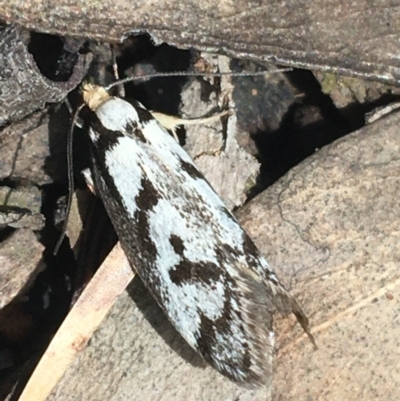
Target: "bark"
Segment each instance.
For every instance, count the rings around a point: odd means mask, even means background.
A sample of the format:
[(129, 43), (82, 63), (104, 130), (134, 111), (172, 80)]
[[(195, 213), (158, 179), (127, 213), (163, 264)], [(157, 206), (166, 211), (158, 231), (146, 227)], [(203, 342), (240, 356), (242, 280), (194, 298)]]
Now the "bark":
[(182, 48), (192, 48), (215, 52), (223, 52), (233, 57), (248, 58), (262, 62), (269, 61), (280, 64), (312, 69), (328, 70), (342, 74), (376, 79), (391, 83), (397, 83), (400, 77), (399, 43), (400, 39), (400, 2), (391, 0), (342, 2), (338, 0), (324, 0), (316, 2), (311, 0), (256, 0), (222, 1), (217, 4), (212, 0), (160, 1), (128, 0), (32, 0), (28, 2), (24, 0), (0, 0), (0, 17), (8, 22), (14, 22), (33, 30), (77, 37), (84, 37), (98, 40), (119, 42), (129, 35), (147, 32), (157, 44), (163, 42)]

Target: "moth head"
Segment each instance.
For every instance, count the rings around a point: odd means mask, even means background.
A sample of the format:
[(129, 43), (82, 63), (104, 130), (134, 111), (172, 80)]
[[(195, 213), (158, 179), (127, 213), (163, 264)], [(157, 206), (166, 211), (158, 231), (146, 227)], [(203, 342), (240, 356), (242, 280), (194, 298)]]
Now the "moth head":
[(111, 97), (108, 93), (105, 88), (100, 86), (89, 83), (84, 83), (82, 86), (82, 94), (84, 102), (92, 111), (96, 110)]

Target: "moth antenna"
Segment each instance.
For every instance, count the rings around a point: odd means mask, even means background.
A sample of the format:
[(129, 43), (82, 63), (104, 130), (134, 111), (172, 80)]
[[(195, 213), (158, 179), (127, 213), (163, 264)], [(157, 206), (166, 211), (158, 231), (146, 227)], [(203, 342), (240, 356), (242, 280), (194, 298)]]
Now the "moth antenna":
[(132, 76), (124, 78), (105, 87), (106, 91), (108, 91), (115, 86), (122, 85), (126, 83), (135, 81), (146, 80), (153, 78), (170, 77), (220, 77), (224, 76), (241, 77), (247, 77), (264, 76), (268, 74), (280, 72), (288, 72), (294, 70), (291, 68), (283, 68), (281, 69), (272, 70), (268, 71), (248, 72), (218, 72), (214, 73), (194, 72), (177, 71), (171, 72), (161, 72), (153, 74), (144, 75), (138, 76)]
[[(64, 101), (65, 106), (67, 107), (68, 111), (71, 116), (74, 116), (74, 111), (72, 106), (68, 98), (67, 97)], [(81, 128), (83, 127), (83, 123), (79, 117), (78, 116), (74, 124), (78, 127)]]
[(68, 198), (67, 203), (66, 214), (64, 222), (62, 228), (60, 236), (55, 246), (54, 250), (53, 255), (57, 254), (65, 237), (68, 223), (69, 217), (71, 210), (72, 205), (74, 188), (73, 165), (73, 134), (74, 128), (77, 123), (79, 117), (79, 113), (85, 105), (83, 102), (77, 109), (73, 115), (70, 127), (68, 131), (67, 140), (67, 147), (66, 151), (67, 155), (67, 168), (68, 190)]
[[(292, 68), (285, 68), (267, 71), (249, 72), (220, 72), (212, 73), (179, 71), (167, 72), (162, 72), (138, 76), (131, 76), (118, 80), (119, 76), (114, 47), (111, 45), (112, 58), (113, 62), (113, 69), (114, 75), (117, 81), (110, 84), (104, 88), (108, 92), (117, 85), (119, 88), (119, 96), (124, 97), (124, 93), (123, 84), (130, 82), (148, 80), (152, 78), (173, 77), (220, 77), (224, 76), (239, 77), (253, 77), (280, 72), (288, 72), (292, 71)], [(68, 132), (67, 141), (67, 168), (68, 186), (69, 190), (66, 213), (66, 217), (64, 221), (60, 237), (57, 242), (53, 253), (55, 256), (58, 252), (62, 242), (65, 237), (68, 223), (68, 219), (70, 214), (72, 203), (74, 187), (73, 178), (73, 158), (72, 154), (73, 138), (73, 132), (75, 125), (78, 125), (79, 116), (78, 115), (86, 103), (82, 103), (77, 109), (73, 115), (72, 123)], [(199, 120), (193, 123), (198, 123)]]

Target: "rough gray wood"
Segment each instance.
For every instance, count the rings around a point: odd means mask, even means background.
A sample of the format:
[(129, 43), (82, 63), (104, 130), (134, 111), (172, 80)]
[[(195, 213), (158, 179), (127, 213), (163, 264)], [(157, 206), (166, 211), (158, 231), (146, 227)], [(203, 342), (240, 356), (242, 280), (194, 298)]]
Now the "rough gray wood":
[(0, 274), (0, 308), (2, 308), (13, 300), (20, 293), (22, 289), (31, 284), (34, 280), (38, 272), (38, 266), (42, 257), (43, 245), (38, 242), (37, 237), (31, 229), (20, 229), (15, 231), (4, 241), (0, 242), (0, 261), (1, 265)]
[(399, 233), (400, 205), (398, 198), (400, 187), (399, 130), (400, 116), (398, 112), (327, 146), (294, 168), (283, 178), (251, 202), (240, 214), (241, 221), (272, 265), (276, 267), (310, 318), (313, 333), (319, 348), (315, 353), (301, 336), (295, 335), (285, 319), (277, 322), (280, 348), (275, 360), (274, 400), (349, 400), (384, 401), (398, 398), (400, 379), (398, 364), (400, 349), (397, 332), (400, 313)]
[(85, 37), (106, 41), (119, 41), (131, 34), (148, 32), (157, 44), (163, 42), (182, 48), (193, 48), (210, 51), (221, 51), (232, 56), (308, 68), (334, 71), (341, 74), (368, 77), (396, 84), (400, 78), (400, 61), (398, 57), (400, 45), (400, 0), (378, 0), (373, 2), (366, 0), (343, 2), (339, 0), (245, 0), (216, 2), (209, 0), (161, 1), (133, 0), (104, 0), (100, 1), (86, 0), (0, 0), (0, 17), (9, 22), (15, 22), (32, 29), (55, 34)]
[(24, 117), (34, 111), (44, 107), (46, 102), (58, 102), (65, 98), (69, 91), (75, 88), (81, 81), (85, 72), (84, 64), (84, 60), (81, 56), (70, 79), (66, 82), (54, 82), (48, 79), (41, 74), (32, 56), (28, 51), (26, 43), (29, 38), (29, 33), (20, 28), (13, 26), (0, 27), (0, 80), (1, 84), (0, 89), (0, 126), (10, 121), (15, 121)]
[[(229, 118), (221, 119), (208, 124), (187, 125), (185, 128), (186, 132), (186, 142), (184, 147), (199, 168), (209, 181), (212, 186), (224, 201), (225, 205), (231, 210), (242, 205), (246, 199), (246, 193), (254, 184), (259, 171), (259, 163), (253, 156), (238, 143), (238, 137), (242, 134), (249, 135), (242, 131), (238, 125), (238, 116), (234, 112)], [(235, 108), (232, 94), (234, 86), (230, 77), (221, 77), (219, 88), (220, 93), (217, 97), (215, 92), (207, 101), (201, 100), (201, 83), (197, 80), (190, 80), (182, 90), (180, 110), (183, 116), (199, 116), (212, 115), (211, 110), (218, 110), (217, 106), (222, 104), (224, 100), (228, 103), (232, 113)], [(203, 54), (203, 57), (210, 57), (208, 61), (216, 71), (228, 71), (230, 59), (224, 56), (215, 56)]]

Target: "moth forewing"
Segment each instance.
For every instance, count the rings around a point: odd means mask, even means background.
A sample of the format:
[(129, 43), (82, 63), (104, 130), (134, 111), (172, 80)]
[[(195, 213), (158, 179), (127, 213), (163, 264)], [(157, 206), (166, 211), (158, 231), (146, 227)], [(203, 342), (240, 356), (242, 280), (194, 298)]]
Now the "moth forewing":
[(269, 384), (271, 379), (274, 336), (272, 329), (272, 315), (277, 310), (283, 313), (293, 312), (309, 335), (307, 318), (295, 301), (282, 285), (250, 239), (182, 148), (140, 103), (132, 105), (122, 99), (110, 96), (100, 87), (85, 85), (84, 99), (90, 110), (88, 114), (89, 136), (91, 140), (92, 176), (96, 191), (102, 199), (130, 263), (177, 330), (200, 355), (222, 374), (241, 384)]

